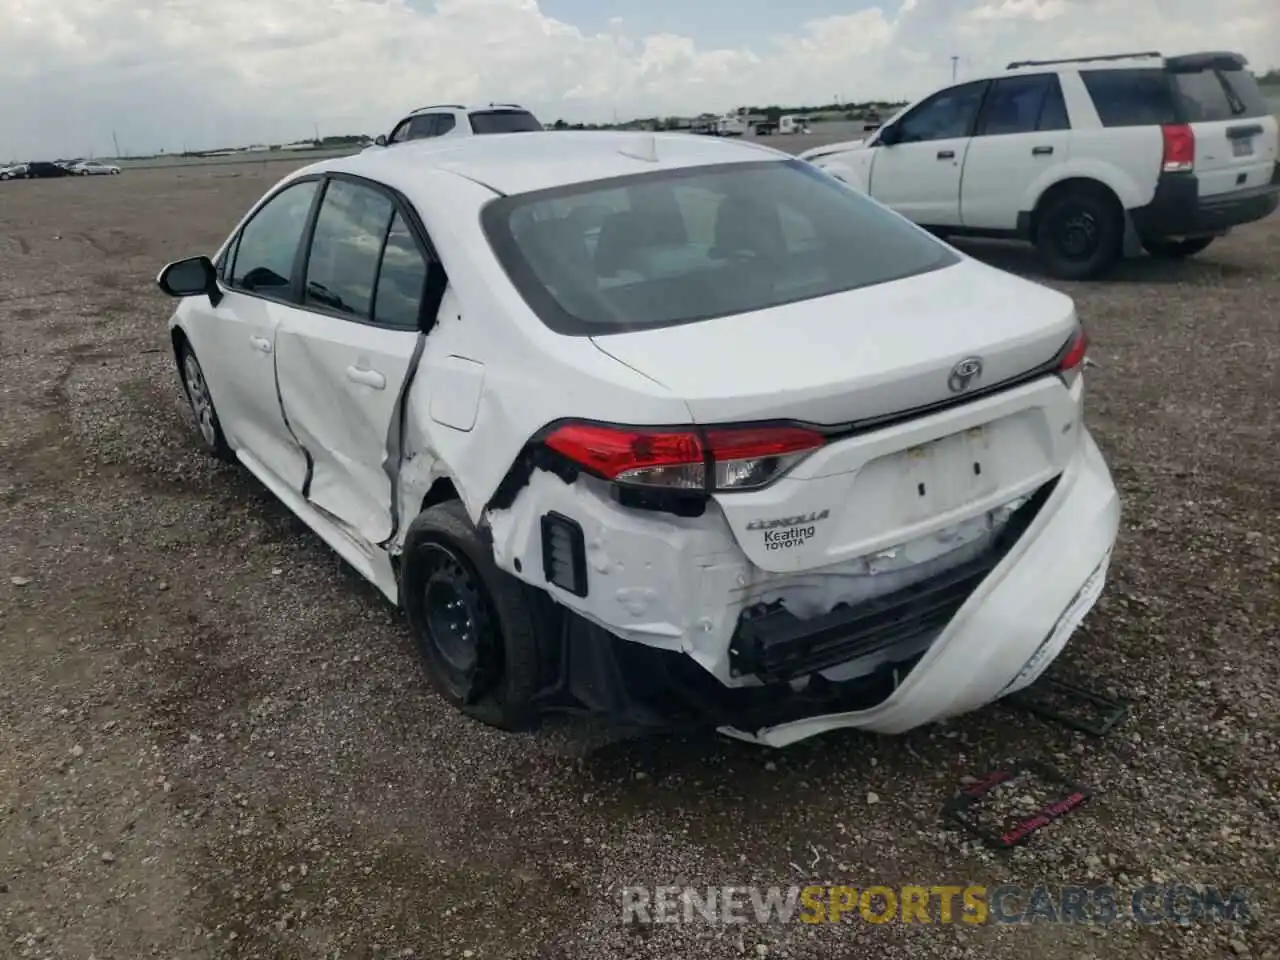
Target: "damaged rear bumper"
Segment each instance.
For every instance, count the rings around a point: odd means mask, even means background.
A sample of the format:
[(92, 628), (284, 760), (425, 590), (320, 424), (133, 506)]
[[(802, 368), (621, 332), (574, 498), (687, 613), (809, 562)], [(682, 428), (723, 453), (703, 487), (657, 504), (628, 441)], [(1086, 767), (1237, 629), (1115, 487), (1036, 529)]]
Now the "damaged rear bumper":
[[(843, 726), (890, 734), (975, 709), (1033, 682), (1061, 651), (1102, 590), (1120, 519), (1118, 496), (1100, 452), (1087, 432), (1066, 472), (1045, 487), (1010, 522), (1008, 536), (971, 560), (888, 595), (807, 621), (785, 616), (741, 621), (732, 646), (738, 672), (761, 678), (758, 684), (726, 686), (685, 653), (624, 640), (577, 615), (566, 614), (558, 632), (560, 644), (543, 698), (543, 706), (607, 714), (630, 725), (653, 728), (716, 727), (729, 736), (779, 747)], [(877, 669), (846, 681), (833, 680), (829, 666), (880, 651), (884, 654)]]

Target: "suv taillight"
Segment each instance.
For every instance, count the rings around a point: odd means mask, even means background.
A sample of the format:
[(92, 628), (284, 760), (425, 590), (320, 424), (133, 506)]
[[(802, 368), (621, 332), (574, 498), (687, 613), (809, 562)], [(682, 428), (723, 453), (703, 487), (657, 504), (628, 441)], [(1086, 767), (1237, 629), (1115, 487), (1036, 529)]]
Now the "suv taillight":
[(1082, 373), (1087, 356), (1089, 344), (1088, 336), (1083, 327), (1079, 327), (1063, 349), (1058, 367), (1058, 375), (1069, 388), (1073, 386)]
[(772, 482), (826, 442), (822, 434), (806, 428), (787, 426), (710, 427), (703, 429), (650, 428), (574, 422), (556, 427), (544, 441), (547, 446), (587, 471), (621, 485), (681, 491), (738, 491), (762, 488)]
[(1195, 162), (1195, 133), (1189, 125), (1180, 124), (1162, 126), (1163, 144), (1163, 153), (1162, 168), (1165, 173), (1193, 171)]

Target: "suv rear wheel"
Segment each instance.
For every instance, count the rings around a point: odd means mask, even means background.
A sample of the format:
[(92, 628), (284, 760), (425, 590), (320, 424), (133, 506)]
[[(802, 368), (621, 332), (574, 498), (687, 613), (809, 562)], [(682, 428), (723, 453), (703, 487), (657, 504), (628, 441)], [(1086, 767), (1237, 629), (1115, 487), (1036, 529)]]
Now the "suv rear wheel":
[(1189, 238), (1181, 240), (1174, 240), (1163, 238), (1147, 238), (1142, 240), (1143, 247), (1153, 258), (1168, 259), (1182, 259), (1199, 253), (1208, 247), (1216, 237), (1209, 237)]
[(1085, 280), (1099, 278), (1112, 270), (1121, 258), (1123, 237), (1123, 219), (1115, 203), (1102, 190), (1080, 186), (1070, 188), (1046, 199), (1037, 219), (1035, 244), (1046, 269), (1055, 278), (1067, 280)]

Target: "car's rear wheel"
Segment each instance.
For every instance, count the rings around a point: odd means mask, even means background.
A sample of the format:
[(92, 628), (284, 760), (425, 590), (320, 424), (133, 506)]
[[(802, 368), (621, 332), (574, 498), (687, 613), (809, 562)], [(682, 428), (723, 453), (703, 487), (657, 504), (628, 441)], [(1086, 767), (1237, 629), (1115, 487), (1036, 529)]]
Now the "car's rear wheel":
[(1049, 198), (1037, 219), (1035, 243), (1044, 266), (1053, 277), (1066, 280), (1084, 280), (1100, 278), (1113, 269), (1121, 258), (1123, 237), (1123, 218), (1114, 201), (1100, 190), (1076, 187)]
[(459, 500), (427, 507), (411, 524), (404, 543), (400, 576), (401, 603), (431, 684), (447, 702), (485, 723), (508, 731), (526, 728), (535, 719), (531, 704), (539, 684), (538, 617), (527, 586), (495, 566), (491, 548), (481, 540)]
[(1164, 238), (1144, 238), (1141, 243), (1150, 256), (1161, 259), (1181, 259), (1196, 255), (1208, 247), (1216, 237), (1204, 237), (1175, 240)]
[(207, 452), (220, 459), (231, 461), (235, 458), (224, 436), (203, 370), (190, 344), (184, 342), (180, 351), (180, 370), (185, 391), (195, 419), (199, 435)]

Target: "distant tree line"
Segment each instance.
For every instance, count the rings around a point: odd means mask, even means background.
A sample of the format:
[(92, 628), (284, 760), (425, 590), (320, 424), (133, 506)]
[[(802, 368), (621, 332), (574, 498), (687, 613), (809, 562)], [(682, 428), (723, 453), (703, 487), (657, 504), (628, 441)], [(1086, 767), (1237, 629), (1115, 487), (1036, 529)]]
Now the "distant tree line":
[(1276, 68), (1268, 71), (1258, 77), (1260, 85), (1267, 86), (1280, 86), (1280, 68)]

